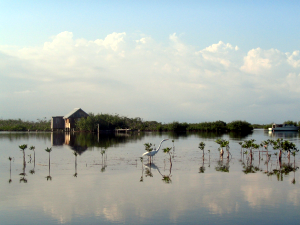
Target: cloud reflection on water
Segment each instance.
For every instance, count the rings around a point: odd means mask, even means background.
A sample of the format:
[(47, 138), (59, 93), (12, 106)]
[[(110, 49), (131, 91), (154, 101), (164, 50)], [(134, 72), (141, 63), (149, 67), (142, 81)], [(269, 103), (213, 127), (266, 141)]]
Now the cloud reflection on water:
[[(22, 184), (15, 182), (8, 184), (7, 179), (9, 175), (9, 163), (7, 159), (7, 173), (1, 170), (1, 192), (0, 201), (1, 211), (5, 208), (14, 211), (25, 209), (38, 213), (41, 218), (50, 217), (58, 223), (64, 224), (73, 223), (76, 219), (87, 220), (97, 217), (97, 221), (112, 223), (129, 223), (133, 221), (146, 224), (154, 218), (176, 223), (188, 217), (192, 217), (192, 212), (196, 212), (198, 217), (209, 217), (242, 214), (247, 210), (259, 210), (265, 207), (276, 207), (280, 210), (281, 205), (288, 205), (299, 207), (299, 197), (298, 184), (292, 185), (290, 181), (294, 174), (284, 177), (283, 181), (277, 181), (276, 176), (270, 177), (259, 171), (254, 174), (244, 174), (239, 159), (240, 149), (238, 145), (236, 152), (232, 149), (234, 157), (229, 163), (230, 173), (215, 171), (219, 158), (217, 149), (210, 151), (210, 161), (211, 167), (207, 167), (208, 155), (205, 156), (204, 164), (206, 168), (205, 173), (199, 174), (199, 166), (203, 165), (201, 152), (197, 151), (197, 144), (193, 150), (194, 141), (188, 140), (184, 149), (176, 142), (176, 156), (172, 161), (172, 183), (168, 184), (162, 182), (162, 175), (169, 174), (168, 162), (164, 167), (164, 159), (169, 160), (168, 156), (159, 153), (154, 160), (156, 166), (160, 173), (152, 168), (153, 177), (145, 177), (144, 171), (144, 182), (139, 182), (142, 171), (142, 163), (138, 159), (136, 164), (136, 156), (143, 152), (142, 143), (131, 143), (122, 147), (109, 148), (107, 162), (108, 166), (104, 174), (100, 172), (101, 164), (92, 163), (95, 158), (101, 163), (101, 151), (87, 151), (78, 158), (78, 172), (80, 176), (73, 178), (74, 169), (74, 154), (64, 148), (53, 148), (51, 155), (51, 173), (53, 180), (48, 183), (44, 177), (48, 174), (47, 160), (49, 156), (43, 151), (37, 152), (38, 162), (35, 174), (28, 174), (28, 183)], [(12, 180), (16, 175), (16, 168), (22, 171), (22, 164), (12, 164)], [(296, 180), (299, 181), (299, 175), (296, 171)], [(141, 149), (131, 146), (140, 145)], [(19, 158), (22, 163), (21, 153)]]

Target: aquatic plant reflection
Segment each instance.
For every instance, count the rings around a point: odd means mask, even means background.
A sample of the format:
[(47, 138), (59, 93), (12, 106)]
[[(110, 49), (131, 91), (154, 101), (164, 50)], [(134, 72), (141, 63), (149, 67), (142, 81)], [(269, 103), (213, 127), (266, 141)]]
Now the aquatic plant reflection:
[(77, 158), (78, 154), (75, 150), (73, 153), (75, 157), (75, 172), (73, 176), (76, 177), (77, 177), (78, 173), (77, 175)]
[(106, 148), (102, 149), (101, 147), (101, 152), (100, 152), (102, 156), (102, 163), (101, 172), (105, 172), (105, 168), (108, 166), (106, 165), (107, 159), (106, 151), (107, 149)]
[(142, 175), (140, 179), (140, 182), (143, 182), (144, 178), (143, 176), (144, 170), (143, 161), (143, 157), (140, 157), (140, 159), (142, 167)]
[(28, 148), (34, 152), (34, 168), (35, 166), (35, 146), (30, 146), (32, 147)]
[(229, 173), (229, 167), (230, 169), (229, 162), (229, 158), (226, 162), (226, 164), (223, 163), (223, 159), (222, 159), (218, 161), (218, 164), (215, 168), (216, 171), (221, 172), (225, 172)]
[(52, 148), (48, 148), (48, 147), (44, 150), (49, 153), (49, 173), (47, 177), (46, 175), (47, 182), (48, 180), (52, 181), (52, 178), (50, 174), (50, 167), (51, 163), (50, 154), (52, 150)]
[(11, 176), (11, 162), (12, 158), (10, 157), (8, 158), (10, 162), (10, 174), (9, 183), (13, 182), (12, 181)]
[(19, 181), (20, 183), (24, 182), (22, 183), (27, 183), (28, 181), (26, 177), (24, 176), (28, 176), (27, 175), (25, 171), (26, 169), (26, 162), (24, 157), (23, 164), (23, 168), (22, 173), (18, 174), (21, 176)]
[(172, 163), (170, 163), (169, 173), (167, 174), (162, 174), (160, 170), (155, 164), (156, 163), (147, 163), (149, 164), (144, 164), (145, 170), (145, 174), (146, 178), (148, 176), (153, 177), (152, 169), (157, 170), (160, 175), (162, 176), (162, 180), (163, 182), (168, 184), (172, 183), (171, 177), (172, 177), (171, 173), (172, 169)]
[(27, 144), (22, 144), (24, 145), (20, 145), (19, 147), (21, 150), (22, 152), (23, 150), (23, 164), (26, 164), (25, 157), (25, 149), (27, 148)]

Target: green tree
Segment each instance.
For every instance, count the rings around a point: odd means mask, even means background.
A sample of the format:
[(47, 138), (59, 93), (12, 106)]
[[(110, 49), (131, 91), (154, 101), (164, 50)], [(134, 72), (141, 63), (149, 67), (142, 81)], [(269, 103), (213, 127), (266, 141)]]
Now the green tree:
[(24, 145), (20, 145), (19, 147), (21, 150), (22, 152), (23, 150), (23, 164), (26, 165), (25, 156), (25, 149), (27, 148), (27, 144), (22, 144)]
[(227, 124), (227, 128), (232, 131), (244, 132), (248, 132), (253, 130), (253, 128), (251, 124), (245, 121), (237, 120), (236, 121), (232, 121), (232, 122)]
[(169, 152), (173, 149), (169, 147), (167, 147), (163, 149), (163, 152), (169, 154), (170, 159), (169, 157), (170, 163), (172, 166), (171, 156), (171, 152)]
[(282, 153), (282, 151), (286, 151), (288, 153), (288, 157), (290, 157), (291, 150), (292, 151), (297, 152), (299, 151), (294, 143), (291, 142), (287, 140), (283, 140), (282, 138), (279, 138), (275, 141), (273, 141), (273, 147), (275, 150), (279, 150), (279, 154), (278, 158), (281, 163)]
[(205, 143), (204, 142), (200, 142), (198, 148), (203, 151), (203, 161), (204, 159), (204, 153)]
[[(227, 149), (228, 147), (226, 146), (229, 146), (229, 139), (228, 141), (223, 139), (217, 139), (215, 142), (220, 145), (219, 149), (218, 149), (220, 152), (220, 157), (223, 158), (224, 150), (222, 149), (226, 147)], [(229, 154), (228, 157), (229, 159)]]
[(284, 124), (297, 126), (297, 122), (293, 122), (295, 121), (287, 120), (289, 121), (285, 121)]
[(255, 143), (254, 144), (255, 140), (253, 139), (249, 140), (245, 140), (242, 146), (244, 148), (249, 150), (250, 158), (251, 161), (250, 162), (251, 165), (253, 158), (253, 149), (258, 149), (259, 147), (259, 145)]

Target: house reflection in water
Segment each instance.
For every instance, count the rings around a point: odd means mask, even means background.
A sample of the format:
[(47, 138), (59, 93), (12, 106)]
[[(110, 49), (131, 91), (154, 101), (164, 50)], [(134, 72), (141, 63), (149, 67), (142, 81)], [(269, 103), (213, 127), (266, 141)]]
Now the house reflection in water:
[(270, 131), (266, 131), (268, 132), (268, 136), (276, 138), (284, 138), (282, 139), (291, 138), (297, 138), (299, 136), (299, 132), (297, 131), (276, 131), (274, 132)]
[(51, 142), (52, 146), (61, 146), (66, 145), (70, 147), (70, 149), (76, 152), (80, 155), (88, 149), (88, 147), (86, 146), (78, 145), (80, 144), (76, 143), (76, 135), (73, 133), (67, 132), (69, 133), (59, 132), (52, 132), (51, 135)]

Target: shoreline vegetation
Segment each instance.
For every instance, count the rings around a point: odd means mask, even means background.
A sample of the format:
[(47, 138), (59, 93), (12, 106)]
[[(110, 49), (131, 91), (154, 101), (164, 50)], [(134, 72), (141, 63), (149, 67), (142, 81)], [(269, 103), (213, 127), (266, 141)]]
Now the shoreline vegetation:
[[(75, 131), (86, 132), (97, 132), (98, 126), (100, 130), (105, 130), (126, 129), (142, 131), (166, 131), (183, 132), (190, 131), (194, 132), (203, 131), (224, 132), (228, 131), (245, 132), (250, 132), (254, 129), (268, 129), (272, 124), (251, 124), (245, 121), (237, 120), (228, 123), (219, 120), (212, 122), (188, 123), (184, 122), (182, 123), (175, 121), (171, 123), (163, 123), (155, 121), (144, 121), (141, 117), (131, 118), (121, 116), (117, 114), (114, 115), (110, 114), (100, 114), (94, 115), (93, 113), (89, 113), (89, 117), (80, 119), (76, 121), (76, 127)], [(20, 119), (0, 119), (0, 131), (51, 131), (51, 120), (47, 120), (46, 117), (43, 119), (37, 119), (37, 121), (24, 121)], [(288, 121), (283, 123), (289, 124), (300, 125), (300, 122)]]

